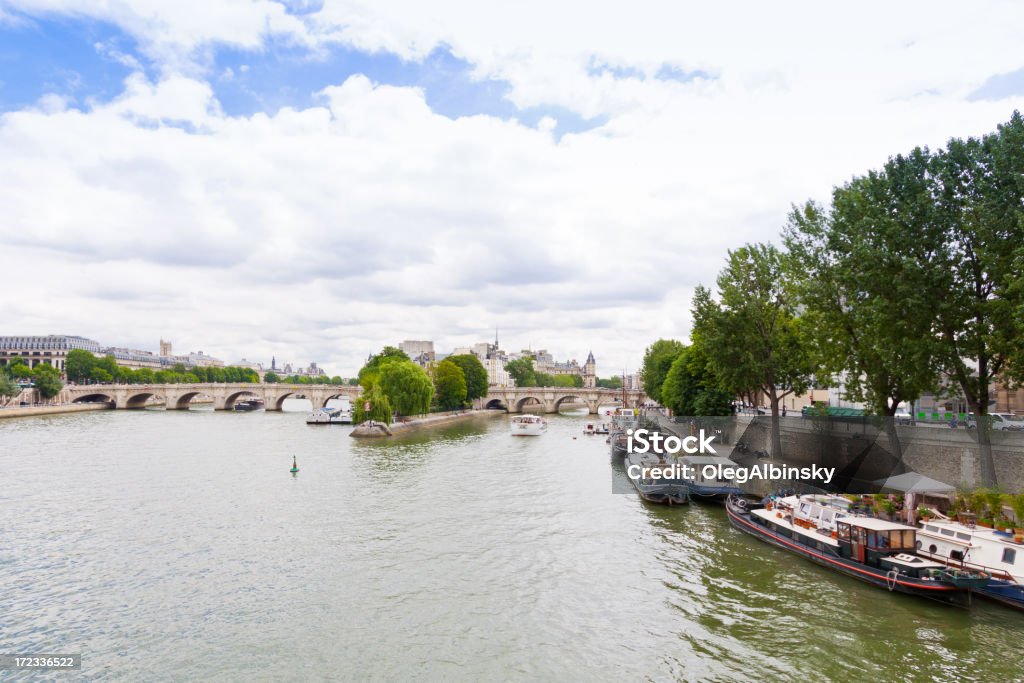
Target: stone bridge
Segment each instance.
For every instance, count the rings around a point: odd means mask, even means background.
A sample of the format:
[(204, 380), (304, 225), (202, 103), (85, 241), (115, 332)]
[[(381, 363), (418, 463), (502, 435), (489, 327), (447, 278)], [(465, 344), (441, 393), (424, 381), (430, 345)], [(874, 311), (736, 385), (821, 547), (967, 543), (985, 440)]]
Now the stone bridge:
[(547, 387), (505, 388), (492, 387), (485, 398), (476, 400), (474, 407), (481, 408), (504, 409), (511, 413), (520, 413), (533, 408), (542, 409), (544, 413), (557, 413), (560, 408), (572, 406), (587, 408), (590, 414), (597, 414), (600, 406), (622, 406), (625, 397), (625, 407), (639, 408), (648, 397), (641, 391), (627, 391), (597, 388), (589, 389), (577, 388)]
[(315, 408), (324, 407), (329, 399), (346, 397), (352, 400), (361, 393), (361, 387), (327, 385), (231, 383), (199, 383), (195, 384), (137, 384), (129, 385), (115, 384), (69, 385), (64, 388), (60, 399), (69, 402), (106, 402), (118, 409), (144, 409), (152, 398), (163, 402), (167, 410), (187, 410), (193, 398), (205, 397), (213, 400), (215, 410), (231, 410), (238, 400), (255, 397), (263, 400), (266, 411), (280, 411), (286, 398), (305, 398), (310, 400)]

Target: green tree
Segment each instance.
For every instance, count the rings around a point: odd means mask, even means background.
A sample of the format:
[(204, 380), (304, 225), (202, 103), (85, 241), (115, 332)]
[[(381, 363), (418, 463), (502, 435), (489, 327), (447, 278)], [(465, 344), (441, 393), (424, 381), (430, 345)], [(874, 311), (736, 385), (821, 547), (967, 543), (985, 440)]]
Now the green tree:
[(678, 355), (667, 373), (661, 392), (664, 406), (671, 409), (676, 415), (695, 416), (727, 416), (733, 413), (732, 401), (734, 395), (722, 388), (720, 380), (714, 372), (709, 359), (702, 345), (697, 339), (694, 343), (687, 347)]
[(600, 388), (619, 390), (623, 387), (622, 377), (618, 376), (611, 376), (613, 377), (602, 379), (596, 379), (596, 386)]
[(506, 371), (512, 379), (517, 387), (533, 387), (537, 386), (537, 378), (533, 366), (533, 359), (527, 356), (519, 359), (508, 361), (505, 366)]
[(412, 415), (428, 413), (434, 390), (433, 384), (423, 368), (409, 360), (401, 360), (396, 358), (379, 365), (379, 384), (394, 410), (400, 415)]
[(102, 383), (109, 383), (113, 381), (113, 377), (111, 375), (105, 368), (95, 367), (90, 374), (90, 379), (95, 382)]
[(390, 424), (392, 419), (392, 410), (389, 400), (378, 384), (374, 384), (363, 391), (362, 395), (358, 397), (353, 405), (353, 423), (358, 424), (370, 420)]
[(476, 356), (472, 354), (461, 354), (452, 356), (447, 359), (460, 367), (464, 375), (467, 387), (467, 400), (472, 400), (486, 396), (488, 392), (489, 386), (487, 370)]
[(17, 396), (22, 389), (4, 373), (0, 372), (0, 397), (7, 399)]
[(392, 346), (385, 346), (380, 353), (373, 355), (358, 373), (358, 383), (364, 387), (368, 387), (379, 380), (381, 365), (396, 361), (409, 361), (410, 359), (404, 351)]
[(97, 360), (96, 356), (90, 352), (82, 349), (72, 349), (67, 354), (65, 361), (65, 373), (69, 381), (77, 383), (83, 382), (89, 378)]
[(772, 455), (781, 455), (781, 437), (779, 421), (780, 405), (784, 396), (805, 391), (813, 380), (815, 368), (807, 339), (807, 331), (796, 315), (797, 307), (788, 276), (792, 272), (785, 262), (787, 256), (771, 245), (753, 244), (729, 252), (727, 264), (718, 277), (719, 300), (713, 299), (709, 290), (700, 285), (695, 292), (693, 305), (694, 335), (702, 340), (712, 368), (721, 380), (723, 388), (736, 395), (755, 387), (765, 394), (771, 405)]
[(32, 370), (24, 362), (14, 363), (13, 362), (8, 365), (12, 376), (21, 379), (27, 379), (33, 376)]
[(461, 367), (449, 359), (445, 359), (438, 364), (434, 372), (434, 382), (435, 392), (439, 407), (444, 410), (453, 410), (463, 407), (467, 398), (467, 384), (465, 376)]
[(1009, 122), (1000, 126), (997, 132), (978, 139), (950, 140), (945, 150), (935, 156), (932, 172), (937, 181), (938, 221), (943, 230), (942, 251), (935, 265), (945, 278), (946, 290), (938, 303), (937, 330), (942, 342), (941, 353), (947, 374), (954, 379), (978, 419), (982, 484), (995, 488), (997, 481), (989, 436), (990, 389), (996, 379), (1009, 375), (1019, 380), (1024, 373), (1024, 280), (1021, 275), (1024, 258), (1021, 248), (1024, 220), (1024, 118), (1016, 111)]
[(277, 373), (272, 371), (269, 371), (265, 373), (263, 382), (268, 383), (281, 383), (281, 377)]
[(659, 339), (646, 349), (641, 370), (641, 380), (644, 390), (648, 397), (659, 404), (663, 404), (661, 393), (661, 389), (670, 368), (672, 364), (684, 348), (682, 343), (676, 340)]
[(50, 399), (58, 395), (64, 386), (60, 378), (60, 372), (55, 368), (47, 363), (39, 363), (33, 370), (33, 375), (35, 387), (41, 398), (46, 399)]

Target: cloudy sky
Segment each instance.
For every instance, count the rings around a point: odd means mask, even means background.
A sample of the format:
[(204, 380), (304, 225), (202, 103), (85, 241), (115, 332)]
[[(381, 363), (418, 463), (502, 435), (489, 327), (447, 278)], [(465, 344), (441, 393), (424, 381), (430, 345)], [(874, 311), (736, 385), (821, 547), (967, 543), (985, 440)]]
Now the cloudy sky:
[(404, 339), (434, 339), (439, 350), (492, 338), (497, 326), (505, 348), (548, 348), (560, 359), (596, 355), (601, 376), (636, 369), (646, 345), (660, 336), (687, 337), (693, 286), (712, 282), (729, 247), (775, 238), (791, 203), (827, 197), (831, 187), (919, 144), (941, 146), (949, 137), (983, 134), (1024, 106), (1024, 4), (1015, 2), (716, 2), (401, 2), (350, 0), (0, 0), (0, 334), (71, 333), (156, 351), (158, 338), (173, 339), (176, 351), (202, 350), (226, 359), (317, 361), (333, 374), (352, 375), (369, 352)]

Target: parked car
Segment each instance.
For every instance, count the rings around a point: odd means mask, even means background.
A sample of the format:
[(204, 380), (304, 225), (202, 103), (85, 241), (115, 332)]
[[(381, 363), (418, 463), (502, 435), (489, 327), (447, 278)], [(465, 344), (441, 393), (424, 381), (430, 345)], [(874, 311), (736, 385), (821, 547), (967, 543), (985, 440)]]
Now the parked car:
[[(1024, 416), (1020, 416), (1008, 413), (991, 413), (987, 416), (991, 421), (991, 427), (993, 431), (1024, 431)], [(967, 418), (967, 428), (970, 429), (976, 428), (977, 424), (975, 415), (971, 412)]]

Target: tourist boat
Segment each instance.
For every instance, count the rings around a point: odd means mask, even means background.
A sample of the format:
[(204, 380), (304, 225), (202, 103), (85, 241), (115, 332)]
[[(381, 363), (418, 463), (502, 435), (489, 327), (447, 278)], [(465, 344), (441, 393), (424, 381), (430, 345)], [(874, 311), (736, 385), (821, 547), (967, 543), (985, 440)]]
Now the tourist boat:
[(951, 568), (982, 571), (991, 575), (992, 579), (988, 584), (978, 589), (979, 594), (1024, 611), (1024, 543), (1019, 543), (1013, 535), (987, 528), (976, 526), (966, 521), (938, 520), (928, 520), (918, 530), (917, 554), (942, 563)]
[(353, 420), (351, 407), (345, 406), (337, 406), (317, 409), (310, 413), (306, 420), (306, 424), (351, 424)]
[(674, 476), (677, 472), (670, 463), (655, 454), (627, 453), (625, 463), (627, 475), (643, 500), (653, 503), (671, 505), (686, 505), (689, 501), (689, 492), (687, 484), (681, 479)]
[(723, 501), (730, 495), (740, 495), (744, 493), (732, 478), (721, 476), (726, 468), (735, 470), (739, 465), (725, 457), (717, 456), (686, 455), (678, 458), (679, 465), (685, 468), (683, 473), (688, 485), (691, 497), (712, 501)]
[(511, 421), (511, 434), (514, 436), (537, 436), (543, 434), (547, 428), (547, 421), (540, 416), (527, 414), (513, 417)]
[(874, 518), (854, 515), (850, 510), (850, 501), (840, 497), (821, 495), (790, 496), (764, 503), (733, 495), (725, 501), (729, 520), (737, 529), (838, 572), (889, 590), (961, 605), (969, 604), (972, 591), (988, 584), (991, 576), (985, 572), (953, 568), (917, 555), (915, 527)]
[(253, 397), (236, 401), (233, 407), (234, 411), (255, 411), (264, 408), (264, 402), (262, 399)]

